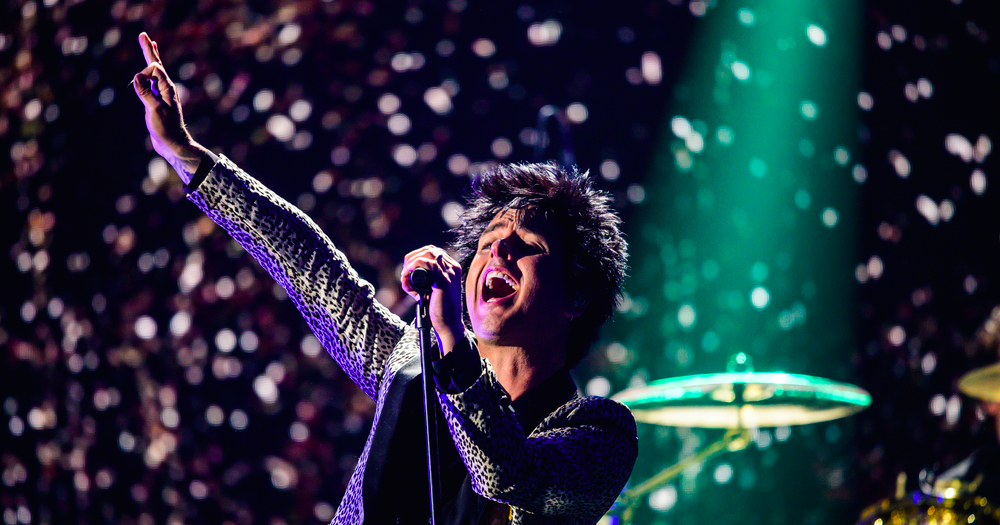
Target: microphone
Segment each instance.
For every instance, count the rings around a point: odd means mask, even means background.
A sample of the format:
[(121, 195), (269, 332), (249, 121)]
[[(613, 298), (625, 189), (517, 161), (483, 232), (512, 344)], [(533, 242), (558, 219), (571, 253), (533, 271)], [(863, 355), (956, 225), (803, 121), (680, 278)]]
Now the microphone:
[(427, 294), (431, 293), (433, 282), (430, 272), (426, 269), (422, 268), (416, 268), (409, 275), (409, 281), (412, 288), (420, 294)]

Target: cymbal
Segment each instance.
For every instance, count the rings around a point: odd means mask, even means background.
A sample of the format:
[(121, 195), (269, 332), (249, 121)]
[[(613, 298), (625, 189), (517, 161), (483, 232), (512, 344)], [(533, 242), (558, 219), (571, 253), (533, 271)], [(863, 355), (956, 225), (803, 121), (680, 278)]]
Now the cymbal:
[(958, 387), (960, 391), (972, 397), (987, 401), (1000, 402), (1000, 362), (992, 365), (972, 370), (966, 374), (959, 380)]
[(871, 397), (868, 392), (856, 386), (811, 376), (782, 373), (731, 372), (727, 373), (695, 375), (657, 381), (644, 386), (627, 389), (611, 397), (630, 408), (638, 422), (677, 427), (720, 428), (749, 428), (800, 425), (833, 420), (856, 413), (871, 405)]

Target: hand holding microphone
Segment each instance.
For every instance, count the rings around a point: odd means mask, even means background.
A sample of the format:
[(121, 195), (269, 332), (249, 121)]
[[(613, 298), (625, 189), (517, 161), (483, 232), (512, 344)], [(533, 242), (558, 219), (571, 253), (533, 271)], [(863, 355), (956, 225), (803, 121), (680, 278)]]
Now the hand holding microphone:
[(406, 255), (401, 276), (401, 283), (404, 291), (419, 302), (421, 295), (429, 296), (429, 313), (432, 325), (436, 333), (442, 353), (449, 353), (457, 340), (464, 336), (465, 327), (463, 322), (462, 293), (462, 273), (460, 264), (439, 247), (433, 246), (425, 246)]
[(409, 273), (409, 281), (410, 285), (418, 294), (423, 295), (431, 293), (433, 284), (433, 279), (429, 271), (424, 268), (416, 268)]

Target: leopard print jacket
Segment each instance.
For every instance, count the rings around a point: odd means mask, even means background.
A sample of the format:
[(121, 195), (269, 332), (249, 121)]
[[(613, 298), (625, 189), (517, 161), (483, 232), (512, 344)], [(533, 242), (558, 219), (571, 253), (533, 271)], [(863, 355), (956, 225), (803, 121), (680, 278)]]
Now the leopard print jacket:
[[(374, 299), (374, 287), (359, 276), (332, 242), (305, 214), (263, 186), (223, 156), (188, 198), (240, 243), (284, 289), (323, 345), (347, 375), (377, 403), (372, 429), (332, 524), (363, 524), (362, 479), (390, 382), (403, 366), (418, 357), (417, 331)], [(438, 399), (452, 436), (478, 494), (512, 507), (512, 524), (550, 523), (557, 524), (596, 523), (613, 503), (627, 481), (637, 456), (636, 422), (626, 407), (600, 397), (577, 396), (551, 413), (525, 438), (510, 406), (510, 401), (487, 361), (483, 359), (483, 373), (470, 388), (455, 395), (438, 390)]]

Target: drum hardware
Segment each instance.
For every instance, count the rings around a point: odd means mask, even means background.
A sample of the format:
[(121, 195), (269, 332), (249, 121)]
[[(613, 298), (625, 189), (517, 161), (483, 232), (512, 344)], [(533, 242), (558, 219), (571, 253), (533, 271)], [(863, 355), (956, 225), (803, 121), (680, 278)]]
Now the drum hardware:
[(897, 478), (896, 494), (894, 498), (886, 498), (864, 509), (858, 525), (1000, 525), (1000, 509), (996, 508), (985, 498), (975, 494), (982, 480), (981, 476), (971, 483), (964, 483), (957, 479), (936, 480), (931, 494), (920, 491), (906, 493), (906, 475), (902, 472)]
[[(901, 473), (897, 481), (897, 490), (894, 498), (886, 498), (868, 507), (863, 511), (858, 525), (963, 525), (967, 524), (986, 525), (1000, 525), (1000, 510), (984, 497), (977, 494), (984, 478), (982, 473), (970, 482), (957, 479), (920, 479), (920, 490), (908, 494), (905, 489), (906, 475)], [(971, 370), (959, 379), (958, 388), (962, 393), (986, 402), (1000, 402), (1000, 363)]]
[(969, 372), (960, 378), (958, 385), (959, 390), (965, 394), (971, 397), (990, 402), (1000, 402), (1000, 363), (975, 369)]
[(750, 431), (743, 429), (729, 429), (722, 438), (701, 450), (696, 454), (682, 460), (664, 469), (640, 484), (623, 492), (616, 501), (616, 505), (622, 506), (621, 521), (624, 525), (631, 523), (635, 508), (639, 504), (640, 499), (677, 477), (690, 466), (702, 463), (727, 450), (733, 452), (745, 449), (750, 443)]
[(640, 484), (623, 492), (616, 502), (615, 512), (620, 512), (622, 524), (629, 524), (640, 499), (678, 476), (689, 466), (701, 463), (725, 451), (738, 452), (750, 444), (750, 429), (801, 425), (833, 420), (857, 413), (872, 404), (868, 392), (856, 386), (807, 375), (755, 372), (750, 357), (741, 352), (732, 357), (725, 373), (686, 376), (656, 381), (644, 386), (627, 389), (612, 397), (630, 408), (637, 422), (676, 427), (728, 429), (723, 437), (692, 456), (666, 468)]

